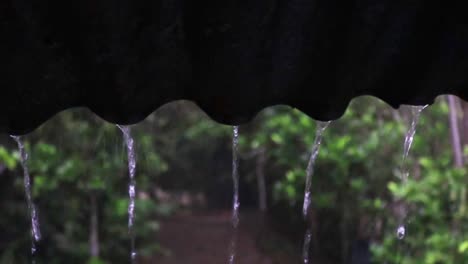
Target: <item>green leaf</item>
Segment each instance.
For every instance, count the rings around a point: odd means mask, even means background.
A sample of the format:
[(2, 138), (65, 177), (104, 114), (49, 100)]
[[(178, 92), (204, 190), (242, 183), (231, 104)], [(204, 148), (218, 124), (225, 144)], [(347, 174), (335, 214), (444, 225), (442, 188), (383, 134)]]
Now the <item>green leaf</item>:
[(458, 247), (458, 252), (462, 254), (468, 251), (468, 241), (465, 241), (461, 243)]

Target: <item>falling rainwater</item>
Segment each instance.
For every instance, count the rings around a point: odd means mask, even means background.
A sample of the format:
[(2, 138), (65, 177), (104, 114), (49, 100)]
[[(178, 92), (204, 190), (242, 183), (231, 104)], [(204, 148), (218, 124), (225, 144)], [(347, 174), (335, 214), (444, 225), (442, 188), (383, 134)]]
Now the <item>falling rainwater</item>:
[(31, 230), (32, 238), (31, 251), (33, 259), (34, 264), (34, 257), (36, 253), (36, 244), (41, 238), (41, 234), (39, 225), (38, 214), (34, 203), (32, 198), (31, 189), (31, 184), (29, 170), (27, 163), (28, 159), (28, 155), (21, 137), (17, 136), (11, 136), (16, 142), (18, 146), (20, 154), (21, 165), (23, 169), (24, 176), (23, 177), (25, 192), (27, 203), (28, 208), (31, 220)]
[(235, 261), (237, 242), (238, 229), (239, 221), (239, 205), (240, 207), (239, 198), (239, 179), (238, 166), (239, 168), (238, 152), (239, 130), (238, 126), (233, 126), (233, 130), (232, 153), (232, 168), (233, 190), (233, 197), (232, 218), (231, 220), (233, 228), (233, 232), (230, 245), (229, 259), (229, 263), (231, 264), (235, 263)]
[(330, 124), (332, 122), (323, 122), (317, 121), (317, 125), (315, 138), (314, 142), (312, 146), (311, 154), (308, 165), (306, 171), (306, 175), (305, 192), (303, 206), (303, 214), (304, 218), (307, 217), (308, 212), (311, 202), (311, 195), (312, 177), (314, 170), (315, 162), (319, 153), (321, 142), (323, 137), (323, 133)]
[(135, 236), (134, 226), (135, 216), (135, 204), (136, 182), (135, 178), (136, 168), (136, 158), (134, 146), (134, 140), (131, 134), (131, 128), (128, 126), (116, 125), (122, 131), (126, 145), (127, 149), (128, 164), (129, 174), (129, 179), (130, 177), (128, 188), (129, 199), (128, 214), (128, 227), (131, 243), (131, 263), (135, 263), (136, 261)]
[(312, 237), (312, 232), (310, 228), (309, 227), (306, 231), (304, 238), (303, 251), (303, 262), (304, 264), (308, 264), (309, 262), (309, 249)]
[[(311, 197), (312, 177), (313, 176), (315, 163), (318, 156), (324, 132), (331, 122), (332, 121), (324, 122), (317, 121), (316, 133), (314, 142), (312, 146), (310, 159), (306, 171), (306, 178), (304, 199), (303, 208), (303, 213), (304, 219), (307, 219), (309, 213), (311, 201)], [(309, 249), (311, 241), (312, 233), (309, 227), (305, 233), (303, 249), (303, 263), (309, 263)]]
[[(403, 152), (401, 168), (401, 180), (403, 184), (407, 183), (409, 176), (409, 169), (406, 163), (414, 138), (416, 131), (417, 125), (419, 121), (421, 113), (428, 105), (423, 106), (410, 106), (411, 110), (411, 123), (409, 128), (405, 136), (404, 148)], [(397, 238), (401, 240), (406, 236), (406, 228), (404, 222), (406, 221), (407, 213), (407, 208), (403, 208), (403, 213), (399, 220), (399, 224), (396, 231)]]

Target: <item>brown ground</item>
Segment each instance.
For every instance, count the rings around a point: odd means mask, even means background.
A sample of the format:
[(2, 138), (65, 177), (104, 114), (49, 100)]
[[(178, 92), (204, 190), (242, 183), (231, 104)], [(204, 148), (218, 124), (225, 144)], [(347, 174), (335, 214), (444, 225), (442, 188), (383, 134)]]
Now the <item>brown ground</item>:
[[(228, 250), (232, 231), (229, 212), (212, 212), (201, 214), (181, 214), (161, 221), (161, 229), (158, 233), (157, 240), (167, 252), (154, 257), (149, 263), (166, 264), (219, 264), (228, 263)], [(242, 213), (238, 236), (236, 264), (276, 264), (299, 263), (297, 260), (292, 262), (291, 258), (282, 253), (268, 254), (265, 250), (261, 250), (261, 243), (259, 237), (263, 229), (259, 215), (254, 213)]]

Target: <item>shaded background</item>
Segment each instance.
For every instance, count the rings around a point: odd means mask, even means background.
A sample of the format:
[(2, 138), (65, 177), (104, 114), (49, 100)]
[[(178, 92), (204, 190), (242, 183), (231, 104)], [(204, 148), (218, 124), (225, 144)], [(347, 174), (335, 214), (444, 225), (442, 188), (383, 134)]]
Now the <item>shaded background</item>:
[[(411, 178), (406, 186), (399, 180), (405, 132), (411, 119), (409, 107), (395, 110), (372, 96), (355, 98), (343, 117), (332, 124), (326, 132), (313, 179), (312, 213), (309, 221), (313, 231), (311, 254), (313, 263), (468, 263), (468, 230), (466, 157), (468, 153), (468, 104), (455, 98), (439, 97), (436, 103), (423, 112), (408, 163)], [(137, 245), (140, 263), (226, 263), (231, 233), (230, 210), (232, 197), (231, 162), (232, 127), (213, 122), (190, 101), (178, 101), (163, 106), (141, 123), (132, 127), (137, 149)], [(39, 244), (38, 263), (129, 263), (129, 239), (127, 233), (127, 186), (128, 180), (125, 148), (120, 130), (84, 109), (71, 109), (60, 113), (25, 138), (29, 152), (34, 199), (39, 210), (43, 239)], [(303, 235), (307, 223), (301, 217), (305, 172), (315, 132), (315, 121), (299, 111), (285, 106), (265, 108), (253, 121), (240, 127), (240, 171), (241, 219), (239, 240), (238, 263), (300, 263)], [(0, 263), (29, 263), (30, 236), (27, 207), (25, 203), (19, 155), (13, 140), (3, 134), (0, 139)], [(403, 208), (409, 209), (408, 236), (402, 241), (396, 240), (395, 229)]]

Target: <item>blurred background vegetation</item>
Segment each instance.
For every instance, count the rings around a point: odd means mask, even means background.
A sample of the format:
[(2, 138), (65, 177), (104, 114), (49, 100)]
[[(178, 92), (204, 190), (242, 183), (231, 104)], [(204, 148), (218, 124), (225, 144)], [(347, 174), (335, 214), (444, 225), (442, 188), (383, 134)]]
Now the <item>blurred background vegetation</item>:
[[(303, 233), (308, 223), (313, 229), (312, 247), (313, 263), (358, 263), (451, 264), (468, 263), (468, 228), (466, 159), (468, 155), (468, 104), (455, 98), (441, 97), (423, 112), (409, 158), (410, 181), (404, 186), (399, 179), (402, 159), (404, 135), (411, 118), (408, 108), (395, 110), (373, 97), (359, 97), (352, 102), (345, 115), (326, 130), (313, 178), (313, 199), (310, 221), (306, 224), (301, 216), (306, 167), (315, 133), (315, 121), (298, 111), (285, 106), (265, 108), (251, 123), (240, 126), (241, 212), (252, 211), (269, 232), (256, 232), (255, 236), (260, 248), (267, 253), (285, 251), (300, 257)], [(38, 263), (128, 263), (129, 240), (127, 230), (127, 192), (128, 174), (125, 149), (120, 130), (84, 109), (73, 109), (60, 113), (33, 133), (24, 137), (30, 156), (29, 164), (31, 172), (34, 199), (38, 207), (43, 239), (39, 245)], [(170, 250), (159, 243), (157, 235), (164, 227), (160, 222), (177, 214), (230, 209), (232, 188), (231, 174), (231, 127), (213, 122), (192, 102), (178, 101), (162, 107), (143, 122), (132, 127), (137, 149), (137, 242), (140, 258), (151, 263), (152, 256), (161, 255), (170, 257)], [(0, 139), (0, 263), (29, 263), (30, 239), (28, 210), (25, 201), (19, 155), (13, 140), (4, 134)], [(396, 239), (397, 218), (408, 208), (408, 231), (405, 240)], [(289, 263), (299, 263), (297, 259)]]

